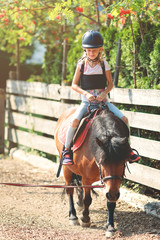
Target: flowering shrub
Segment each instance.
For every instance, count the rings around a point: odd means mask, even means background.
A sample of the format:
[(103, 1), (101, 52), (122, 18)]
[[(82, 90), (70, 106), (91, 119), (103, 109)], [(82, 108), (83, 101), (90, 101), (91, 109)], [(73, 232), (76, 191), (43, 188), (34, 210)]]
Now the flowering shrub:
[(83, 8), (81, 7), (76, 7), (76, 10), (79, 12), (83, 12)]
[(107, 14), (107, 16), (109, 19), (113, 19), (113, 16), (111, 14)]

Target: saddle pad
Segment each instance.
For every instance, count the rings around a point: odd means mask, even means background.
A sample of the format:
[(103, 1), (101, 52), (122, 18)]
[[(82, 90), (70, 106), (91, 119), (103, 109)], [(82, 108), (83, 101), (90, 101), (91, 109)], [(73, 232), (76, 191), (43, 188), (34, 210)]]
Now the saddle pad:
[(64, 145), (66, 140), (66, 133), (71, 121), (72, 121), (73, 117), (73, 115), (70, 116), (62, 122), (62, 124), (59, 130), (58, 136), (58, 140)]
[(88, 131), (92, 123), (93, 119), (89, 120), (84, 129), (81, 133), (76, 140), (73, 145), (72, 150), (74, 153), (78, 148), (79, 150), (79, 148), (83, 143), (86, 137)]
[[(72, 150), (74, 152), (80, 147), (85, 139), (85, 138), (90, 127), (92, 123), (92, 118), (86, 125), (84, 129), (81, 133), (76, 139), (73, 145)], [(64, 121), (61, 126), (59, 130), (58, 138), (60, 142), (64, 145), (66, 140), (66, 133), (71, 121), (72, 121), (73, 117), (73, 115), (72, 115)]]

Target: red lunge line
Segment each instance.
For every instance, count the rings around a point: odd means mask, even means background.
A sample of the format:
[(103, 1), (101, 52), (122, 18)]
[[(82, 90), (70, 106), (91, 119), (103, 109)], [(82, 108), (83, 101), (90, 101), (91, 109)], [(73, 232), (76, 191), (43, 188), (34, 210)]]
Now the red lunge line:
[(0, 183), (0, 185), (16, 186), (19, 187), (40, 187), (55, 188), (104, 188), (104, 185), (89, 185), (75, 186), (59, 185), (35, 185), (29, 184), (13, 183)]

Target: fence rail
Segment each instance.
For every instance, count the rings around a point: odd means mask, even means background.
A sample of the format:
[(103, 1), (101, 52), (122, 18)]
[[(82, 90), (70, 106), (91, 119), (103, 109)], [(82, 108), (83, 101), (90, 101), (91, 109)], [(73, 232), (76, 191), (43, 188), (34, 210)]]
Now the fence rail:
[[(57, 119), (68, 108), (77, 106), (80, 99), (80, 95), (73, 91), (72, 91), (70, 87), (53, 84), (48, 85), (44, 83), (8, 80), (6, 88), (6, 114), (5, 118), (8, 125), (5, 132), (5, 139), (9, 141), (10, 145), (15, 144), (29, 147), (41, 151), (54, 155), (58, 155), (54, 140), (54, 131)], [(110, 101), (114, 103), (126, 104), (132, 106), (150, 106), (158, 109), (160, 106), (160, 90), (123, 89), (115, 88), (110, 92)], [(126, 170), (126, 178), (128, 179), (160, 190), (160, 170), (139, 164), (134, 163), (129, 166), (131, 174)], [(141, 112), (123, 111), (128, 118), (130, 123), (130, 127), (139, 129), (141, 132), (141, 129), (153, 132), (157, 135), (160, 131), (160, 114), (154, 114)], [(158, 161), (160, 160), (160, 142), (157, 140), (153, 140), (138, 136), (131, 136), (131, 146), (137, 149), (142, 157), (146, 157)], [(64, 102), (66, 99), (68, 103)]]

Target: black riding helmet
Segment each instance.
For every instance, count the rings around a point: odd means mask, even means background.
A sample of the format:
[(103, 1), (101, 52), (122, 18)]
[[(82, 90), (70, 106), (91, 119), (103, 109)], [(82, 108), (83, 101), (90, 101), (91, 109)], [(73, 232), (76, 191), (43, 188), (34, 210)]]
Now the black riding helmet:
[(82, 41), (82, 47), (85, 48), (99, 48), (103, 46), (103, 40), (102, 36), (99, 32), (92, 30), (87, 31), (83, 36)]

